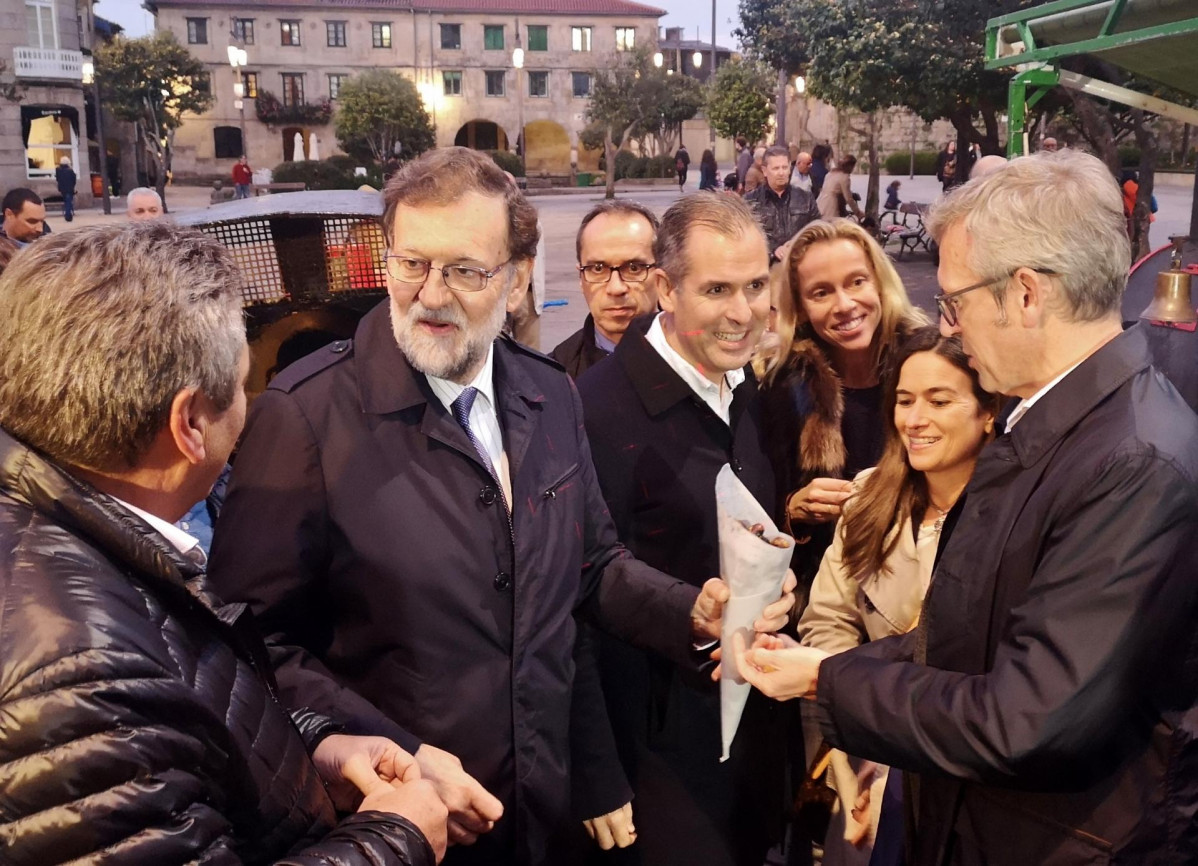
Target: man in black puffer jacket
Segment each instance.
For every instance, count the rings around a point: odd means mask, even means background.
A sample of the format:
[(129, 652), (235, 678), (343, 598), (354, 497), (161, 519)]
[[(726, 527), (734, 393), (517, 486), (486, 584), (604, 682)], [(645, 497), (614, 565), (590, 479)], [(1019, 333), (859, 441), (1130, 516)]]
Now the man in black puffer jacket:
[[(205, 590), (204, 559), (193, 538), (170, 524), (212, 487), (243, 425), (248, 358), (240, 302), (240, 279), (228, 252), (212, 239), (158, 222), (93, 228), (45, 239), (7, 270), (0, 282), (0, 857), (3, 864), (96, 863), (344, 864), (355, 863), (432, 866), (445, 850), (447, 810), (408, 754), (387, 739), (346, 736), (312, 711), (284, 709), (276, 700), (267, 655), (244, 606), (223, 606)], [(339, 822), (332, 797), (358, 812)], [(350, 776), (367, 797), (355, 796)]]

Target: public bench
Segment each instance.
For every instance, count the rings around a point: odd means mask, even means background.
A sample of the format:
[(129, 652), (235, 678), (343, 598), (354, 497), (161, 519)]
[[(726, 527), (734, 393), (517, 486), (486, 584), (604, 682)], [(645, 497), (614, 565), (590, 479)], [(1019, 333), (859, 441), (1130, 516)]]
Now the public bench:
[(255, 196), (278, 192), (294, 192), (306, 190), (306, 184), (302, 182), (279, 182), (281, 183), (255, 184), (251, 184), (251, 190)]

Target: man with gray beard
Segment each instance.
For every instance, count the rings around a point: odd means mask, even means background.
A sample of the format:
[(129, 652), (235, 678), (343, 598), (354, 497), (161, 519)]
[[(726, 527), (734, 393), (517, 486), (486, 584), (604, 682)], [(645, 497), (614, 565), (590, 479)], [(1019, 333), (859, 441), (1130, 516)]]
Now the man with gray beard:
[[(603, 705), (593, 661), (575, 650), (575, 616), (688, 666), (696, 663), (694, 643), (717, 635), (726, 586), (716, 579), (698, 590), (635, 561), (619, 544), (596, 479), (576, 390), (555, 362), (500, 336), (505, 314), (521, 306), (539, 238), (535, 210), (487, 156), (461, 147), (429, 152), (398, 171), (384, 190), (388, 301), (363, 317), (353, 340), (336, 343), (283, 371), (254, 405), (212, 548), (212, 578), (225, 598), (250, 604), (275, 649), (274, 664), (283, 703), (322, 712), (352, 732), (386, 733), (410, 751), (450, 809), (448, 864), (545, 864), (567, 862), (558, 845), (580, 819), (600, 842), (627, 841), (629, 788), (612, 764), (594, 769), (611, 752), (602, 737)], [(789, 592), (763, 614), (762, 630), (781, 626), (792, 599)], [(590, 781), (571, 798), (571, 752)]]

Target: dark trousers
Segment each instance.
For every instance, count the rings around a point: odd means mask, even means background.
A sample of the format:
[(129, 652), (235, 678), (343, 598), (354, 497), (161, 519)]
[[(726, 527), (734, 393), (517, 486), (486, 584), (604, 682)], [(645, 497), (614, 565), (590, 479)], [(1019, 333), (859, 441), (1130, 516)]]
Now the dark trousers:
[(63, 194), (63, 213), (65, 221), (69, 222), (73, 220), (74, 210), (74, 203), (75, 193)]

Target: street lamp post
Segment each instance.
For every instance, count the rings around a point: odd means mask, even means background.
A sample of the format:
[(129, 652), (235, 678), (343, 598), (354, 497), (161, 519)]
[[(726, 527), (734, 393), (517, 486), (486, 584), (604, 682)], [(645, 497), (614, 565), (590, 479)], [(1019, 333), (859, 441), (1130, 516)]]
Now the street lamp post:
[(107, 157), (106, 142), (103, 125), (100, 85), (95, 75), (94, 62), (90, 58), (82, 63), (82, 76), (84, 85), (91, 85), (93, 89), (93, 105), (95, 118), (102, 188), (102, 210), (105, 215), (111, 214), (111, 202), (107, 166)]
[(229, 62), (237, 79), (234, 83), (234, 106), (239, 111), (240, 121), (241, 147), (241, 155), (246, 157), (248, 149), (246, 139), (246, 133), (244, 103), (245, 92), (244, 69), (248, 63), (248, 56), (246, 50), (233, 45), (229, 45), (227, 51)]
[(517, 142), (523, 173), (527, 178), (527, 167), (526, 154), (527, 144), (524, 132), (523, 97), (521, 82), (521, 71), (524, 65), (524, 51), (520, 44), (520, 36), (517, 30), (516, 39), (516, 46), (513, 51), (512, 58), (513, 65), (516, 71), (516, 81), (518, 112), (518, 137)]
[[(712, 0), (711, 44), (711, 61), (709, 75), (709, 79), (714, 87), (715, 78), (718, 68), (717, 58), (716, 27), (717, 18), (716, 9), (716, 0)], [(711, 149), (715, 152), (716, 140), (716, 134), (714, 126), (709, 123), (710, 129), (710, 141)]]

